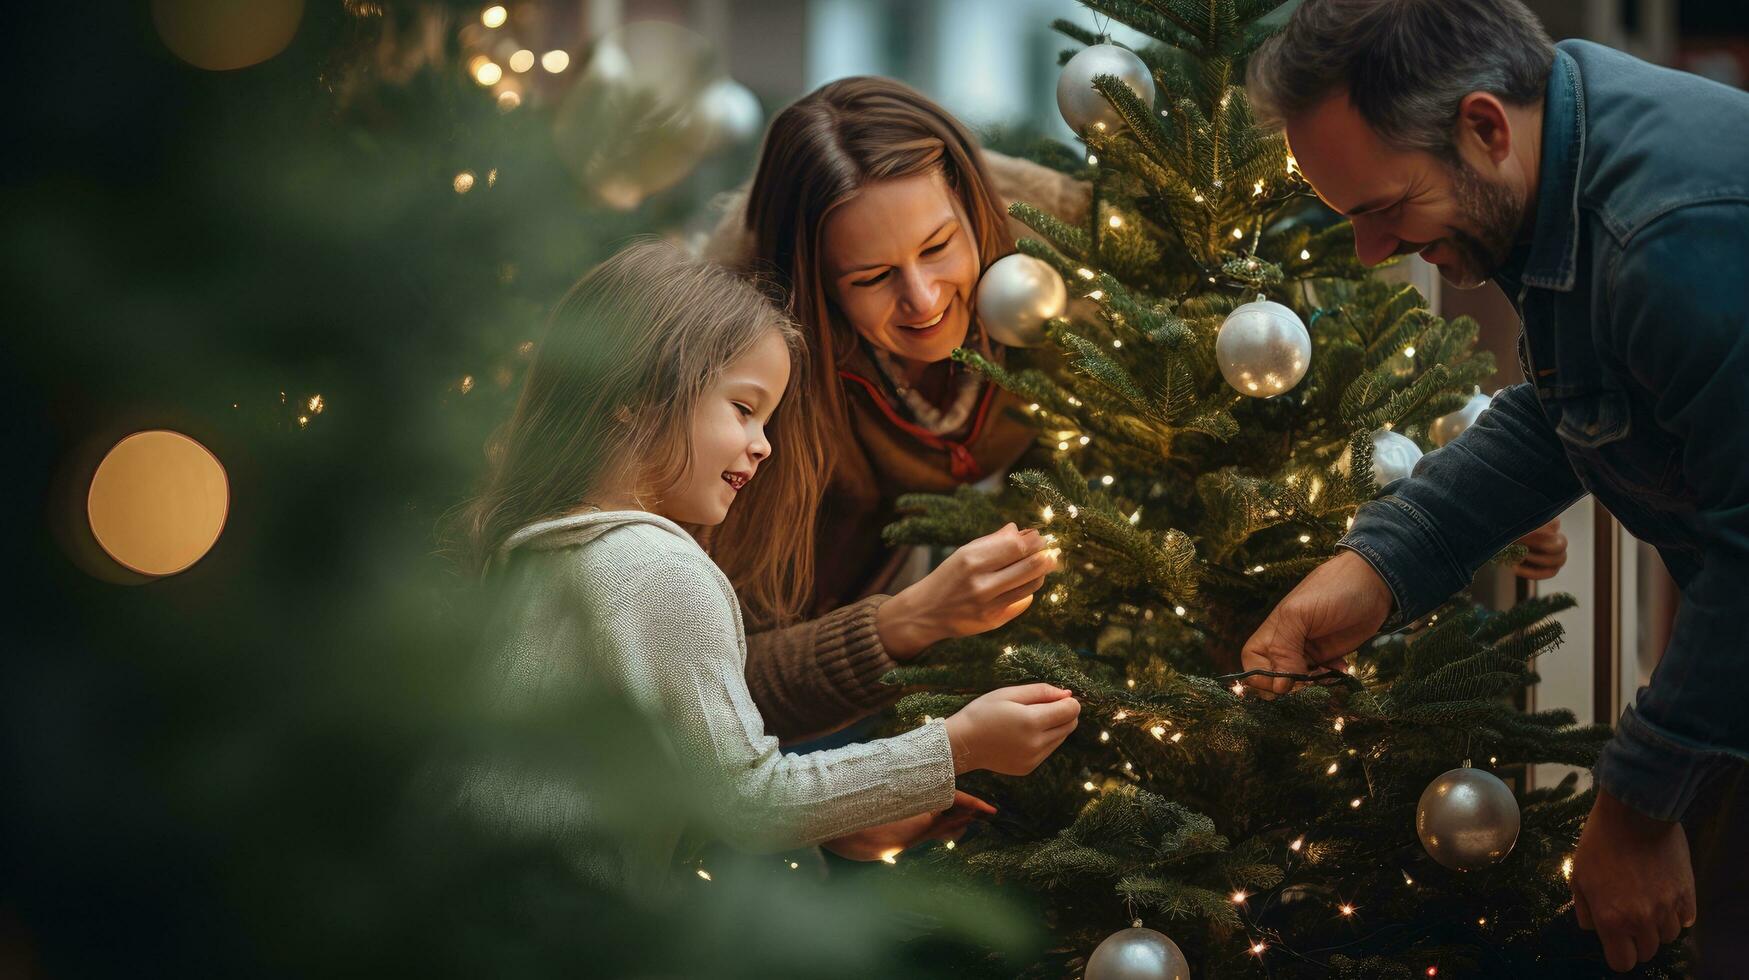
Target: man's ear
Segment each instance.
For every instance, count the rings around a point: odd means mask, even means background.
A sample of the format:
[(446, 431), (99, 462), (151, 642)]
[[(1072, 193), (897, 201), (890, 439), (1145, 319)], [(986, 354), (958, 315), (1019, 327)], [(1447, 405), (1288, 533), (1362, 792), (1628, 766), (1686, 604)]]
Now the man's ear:
[(1501, 163), (1512, 151), (1514, 135), (1505, 105), (1498, 97), (1490, 93), (1478, 91), (1470, 93), (1461, 100), (1458, 109), (1455, 139), (1460, 152), (1466, 149), (1485, 156), (1496, 164)]

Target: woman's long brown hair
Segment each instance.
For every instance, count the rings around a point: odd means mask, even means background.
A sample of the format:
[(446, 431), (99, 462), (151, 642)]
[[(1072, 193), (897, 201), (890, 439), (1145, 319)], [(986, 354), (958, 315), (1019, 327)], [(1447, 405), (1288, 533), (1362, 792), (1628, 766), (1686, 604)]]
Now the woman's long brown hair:
[[(956, 196), (984, 267), (1013, 250), (975, 138), (952, 115), (914, 89), (891, 79), (863, 76), (830, 82), (780, 112), (768, 128), (745, 214), (753, 242), (753, 269), (777, 283), (785, 306), (806, 333), (809, 367), (798, 394), (820, 426), (824, 446), (842, 446), (853, 441), (839, 369), (856, 345), (856, 335), (833, 306), (822, 270), (823, 231), (828, 213), (864, 187), (885, 180), (939, 173)], [(746, 513), (735, 513), (712, 535), (712, 552), (725, 558), (749, 546), (761, 532)]]
[(732, 271), (690, 257), (671, 244), (649, 238), (629, 245), (583, 277), (554, 309), (512, 416), (488, 447), (491, 469), (480, 493), (459, 512), (460, 531), (473, 572), (484, 572), (514, 530), (574, 511), (605, 491), (631, 489), (654, 509), (683, 475), (689, 460), (691, 423), (700, 398), (724, 369), (774, 330), (785, 338), (794, 366), (787, 396), (766, 428), (773, 450), (752, 485), (765, 491), (752, 500), (744, 493), (730, 511), (763, 532), (739, 543), (727, 565), (744, 607), (762, 620), (781, 622), (799, 615), (812, 593), (813, 524), (794, 521), (794, 513), (814, 513), (821, 493), (821, 450), (812, 413), (799, 397), (807, 366), (798, 329), (754, 283)]

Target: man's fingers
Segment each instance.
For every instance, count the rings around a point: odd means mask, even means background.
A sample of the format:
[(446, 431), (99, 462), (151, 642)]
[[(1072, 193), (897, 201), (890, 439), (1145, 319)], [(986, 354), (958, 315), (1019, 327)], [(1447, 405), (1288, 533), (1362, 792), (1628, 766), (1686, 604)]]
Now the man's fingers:
[(1628, 972), (1639, 962), (1634, 941), (1630, 934), (1623, 930), (1605, 928), (1598, 933), (1603, 944), (1606, 961), (1612, 970), (1619, 972)]
[(1674, 942), (1680, 936), (1682, 928), (1676, 907), (1672, 906), (1666, 910), (1659, 927), (1658, 938), (1660, 945)]
[(1651, 959), (1656, 955), (1661, 944), (1659, 936), (1658, 925), (1653, 919), (1647, 917), (1639, 920), (1634, 927), (1633, 934), (1636, 951), (1634, 963), (1630, 964), (1629, 968)]

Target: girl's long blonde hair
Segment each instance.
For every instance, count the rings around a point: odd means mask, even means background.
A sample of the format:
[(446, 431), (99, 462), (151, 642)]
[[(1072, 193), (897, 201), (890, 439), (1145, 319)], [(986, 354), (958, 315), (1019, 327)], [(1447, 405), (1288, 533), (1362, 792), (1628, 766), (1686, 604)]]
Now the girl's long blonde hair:
[(514, 530), (573, 511), (605, 492), (627, 489), (603, 482), (630, 480), (639, 498), (654, 506), (675, 487), (689, 463), (691, 421), (701, 396), (729, 364), (747, 353), (772, 330), (784, 337), (793, 365), (789, 392), (766, 428), (773, 450), (754, 482), (764, 492), (736, 501), (730, 518), (761, 533), (742, 536), (715, 558), (734, 582), (744, 608), (755, 621), (779, 623), (796, 617), (812, 597), (813, 522), (796, 522), (795, 514), (814, 514), (821, 494), (821, 448), (813, 412), (799, 402), (807, 367), (799, 330), (762, 292), (759, 284), (718, 266), (693, 259), (674, 245), (649, 238), (633, 242), (583, 277), (558, 304), (540, 341), (513, 415), (488, 446), (491, 469), (481, 491), (459, 514), (470, 568), (482, 573)]

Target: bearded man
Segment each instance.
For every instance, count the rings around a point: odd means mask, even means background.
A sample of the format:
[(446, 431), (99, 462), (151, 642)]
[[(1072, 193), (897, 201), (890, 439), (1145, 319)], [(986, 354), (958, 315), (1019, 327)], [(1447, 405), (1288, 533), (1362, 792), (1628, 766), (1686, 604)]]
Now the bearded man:
[[(1535, 16), (1517, 0), (1306, 0), (1248, 64), (1248, 90), (1260, 118), (1283, 129), (1301, 170), (1327, 205), (1350, 219), (1363, 263), (1417, 252), (1461, 288), (1495, 280), (1522, 317), (1519, 351), (1527, 382), (1503, 390), (1472, 427), (1360, 510), (1339, 552), (1285, 597), (1242, 650), (1245, 666), (1298, 673), (1341, 658), (1378, 632), (1415, 620), (1467, 585), (1475, 570), (1508, 542), (1547, 521), (1589, 491), (1634, 535), (1658, 548), (1683, 594), (1672, 639), (1650, 682), (1623, 715), (1593, 770), (1597, 796), (1575, 856), (1571, 882), (1578, 923), (1598, 932), (1610, 967), (1627, 971), (1692, 925), (1703, 976), (1737, 975), (1749, 961), (1741, 792), (1749, 749), (1749, 713), (1739, 703), (1749, 650), (1749, 94), (1578, 40), (1553, 45)], [(1285, 692), (1287, 681), (1257, 678), (1264, 692)], [(1683, 823), (1697, 836), (1693, 863)]]

